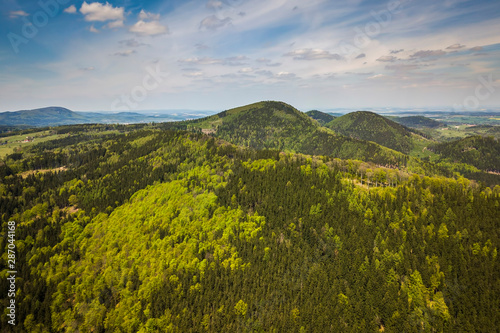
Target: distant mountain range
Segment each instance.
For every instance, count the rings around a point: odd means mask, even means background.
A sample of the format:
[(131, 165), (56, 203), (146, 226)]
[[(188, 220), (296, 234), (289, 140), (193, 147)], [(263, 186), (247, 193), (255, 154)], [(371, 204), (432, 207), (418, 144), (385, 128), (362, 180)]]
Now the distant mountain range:
[(47, 107), (38, 109), (9, 112), (4, 112), (0, 113), (0, 126), (27, 126), (38, 127), (93, 123), (119, 123), (123, 124), (130, 123), (145, 123), (154, 122), (177, 121), (202, 117), (207, 115), (208, 112), (201, 112), (195, 111), (191, 113), (185, 112), (163, 114), (161, 113), (154, 114), (153, 112), (149, 113), (123, 112), (113, 113), (109, 112), (77, 112), (61, 107)]

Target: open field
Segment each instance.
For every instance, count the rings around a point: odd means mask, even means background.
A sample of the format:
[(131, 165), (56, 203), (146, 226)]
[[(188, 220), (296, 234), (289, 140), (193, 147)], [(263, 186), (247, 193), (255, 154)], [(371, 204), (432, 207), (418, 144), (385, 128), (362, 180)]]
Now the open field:
[[(69, 134), (54, 134), (54, 132), (49, 130), (34, 133), (27, 135), (14, 135), (2, 138), (0, 142), (8, 142), (0, 146), (0, 159), (10, 154), (14, 153), (16, 149), (22, 149), (39, 143), (57, 139), (71, 135)], [(33, 140), (28, 142), (24, 142), (28, 137), (33, 138)]]

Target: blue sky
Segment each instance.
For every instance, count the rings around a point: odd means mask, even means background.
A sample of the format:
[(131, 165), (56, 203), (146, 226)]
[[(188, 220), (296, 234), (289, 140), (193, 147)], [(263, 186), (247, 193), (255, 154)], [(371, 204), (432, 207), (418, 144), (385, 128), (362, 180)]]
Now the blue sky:
[(399, 0), (382, 1), (282, 0), (104, 1), (40, 0), (0, 0), (0, 112), (60, 105), (75, 110), (121, 111), (175, 109), (221, 110), (262, 100), (282, 100), (303, 110), (337, 108), (424, 107), (454, 110), (482, 110), (500, 105), (500, 0), (483, 1), (450, 0), (436, 1)]

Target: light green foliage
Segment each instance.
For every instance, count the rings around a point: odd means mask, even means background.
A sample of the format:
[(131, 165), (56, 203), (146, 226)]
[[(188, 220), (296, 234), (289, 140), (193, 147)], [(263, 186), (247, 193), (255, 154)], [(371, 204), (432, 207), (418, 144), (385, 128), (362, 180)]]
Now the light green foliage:
[[(83, 239), (79, 246), (85, 258), (73, 266), (71, 272), (79, 276), (78, 283), (74, 286), (75, 301), (82, 305), (78, 313), (84, 320), (83, 326), (89, 330), (95, 329), (106, 320), (110, 327), (141, 328), (136, 319), (141, 309), (140, 302), (148, 301), (160, 285), (168, 282), (178, 287), (173, 289), (181, 296), (184, 288), (175, 275), (168, 275), (180, 270), (199, 272), (202, 280), (208, 268), (207, 263), (213, 260), (220, 261), (223, 266), (232, 270), (245, 269), (246, 265), (239, 256), (234, 246), (229, 245), (230, 238), (235, 236), (234, 232), (235, 228), (241, 229), (240, 236), (249, 241), (257, 238), (261, 227), (265, 225), (264, 218), (257, 216), (247, 216), (239, 209), (228, 209), (216, 206), (217, 197), (211, 192), (188, 191), (183, 185), (187, 181), (183, 179), (160, 184), (138, 192), (130, 199), (130, 203), (115, 210), (109, 217), (102, 214), (96, 217), (85, 229), (84, 233), (88, 238)], [(130, 276), (133, 270), (137, 270), (138, 279), (144, 282), (134, 292), (127, 288), (120, 290), (120, 284)], [(111, 299), (116, 303), (113, 308), (104, 315), (105, 308), (94, 302), (104, 290), (109, 290)], [(207, 185), (217, 185), (217, 177), (214, 179), (201, 168), (190, 170), (188, 174), (206, 178)], [(202, 284), (193, 282), (188, 293), (195, 294), (202, 291)], [(67, 239), (76, 233), (67, 231), (64, 238)], [(83, 306), (87, 299), (94, 299), (93, 303)], [(130, 318), (124, 323), (117, 318)], [(205, 260), (200, 259), (200, 253), (204, 253)], [(157, 275), (156, 272), (165, 272), (167, 275)]]
[[(436, 175), (433, 169), (415, 159), (408, 161), (428, 176), (373, 163), (242, 148), (200, 134), (170, 131), (172, 124), (157, 124), (159, 130), (140, 125), (136, 131), (124, 126), (122, 135), (85, 137), (73, 127), (57, 129), (74, 131), (78, 136), (34, 147), (29, 156), (16, 156), (21, 160), (0, 165), (2, 234), (0, 241), (2, 267), (6, 267), (8, 238), (6, 234), (8, 220), (18, 221), (16, 247), (20, 260), (17, 280), (19, 320), (13, 332), (330, 332), (377, 332), (430, 332), (487, 331), (499, 326), (499, 245), (498, 214), (500, 191), (460, 177), (454, 179)], [(276, 118), (288, 123), (296, 111), (276, 104)], [(35, 167), (55, 167), (67, 166), (63, 171), (27, 175)], [(227, 112), (228, 117), (239, 118), (241, 110)], [(5, 283), (8, 270), (3, 269), (0, 276)], [(85, 133), (87, 126), (77, 127)]]
[(236, 305), (234, 307), (236, 315), (238, 315), (244, 317), (246, 316), (248, 307), (247, 303), (246, 303), (240, 299)]

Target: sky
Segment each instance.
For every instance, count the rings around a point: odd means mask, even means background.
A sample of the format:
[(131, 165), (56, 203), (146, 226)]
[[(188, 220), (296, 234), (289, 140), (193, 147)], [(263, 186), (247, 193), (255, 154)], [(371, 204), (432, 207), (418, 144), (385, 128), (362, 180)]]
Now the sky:
[(388, 1), (278, 0), (151, 0), (74, 1), (68, 0), (0, 0), (0, 112), (58, 106), (77, 111), (124, 111), (177, 109), (222, 110), (264, 100), (284, 101), (302, 110), (344, 108), (440, 108), (444, 110), (478, 111), (500, 106), (500, 0), (392, 0)]

